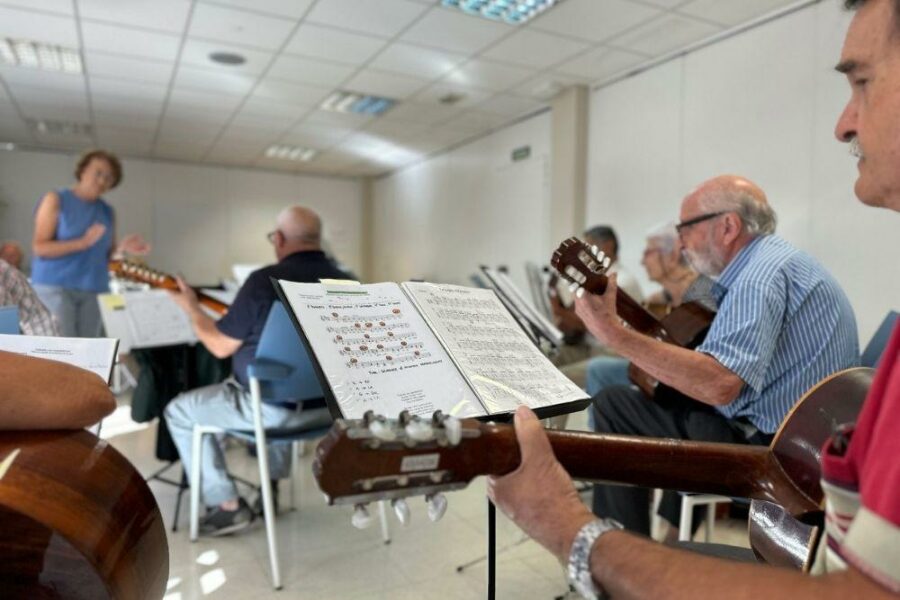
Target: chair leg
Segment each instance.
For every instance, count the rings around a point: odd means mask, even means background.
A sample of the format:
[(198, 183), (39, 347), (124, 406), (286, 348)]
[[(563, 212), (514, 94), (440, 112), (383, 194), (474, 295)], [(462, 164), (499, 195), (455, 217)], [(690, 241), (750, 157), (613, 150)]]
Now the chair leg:
[(692, 496), (688, 495), (683, 495), (682, 498), (680, 519), (679, 534), (678, 541), (691, 541), (692, 518), (694, 503)]
[(193, 429), (192, 442), (192, 451), (190, 481), (190, 539), (193, 543), (197, 540), (199, 527), (199, 514), (201, 475), (200, 471), (203, 433), (201, 429), (196, 427)]
[(300, 463), (298, 454), (303, 446), (303, 441), (294, 441), (291, 445), (291, 459), (290, 494), (290, 510), (296, 510), (297, 502), (297, 484), (300, 468)]
[(265, 522), (273, 586), (277, 591), (282, 587), (280, 575), (279, 559), (277, 551), (277, 539), (274, 520), (275, 512), (274, 510), (265, 431), (262, 425), (261, 406), (261, 398), (259, 382), (256, 378), (251, 378), (250, 382), (255, 434), (256, 439), (260, 481), (263, 500), (263, 513)]
[(662, 530), (663, 520), (658, 512), (663, 493), (661, 489), (655, 488), (652, 493), (650, 521), (650, 532), (651, 538), (658, 540), (662, 540)]
[(710, 542), (714, 527), (717, 505), (718, 507), (718, 502), (712, 501), (707, 506), (707, 510), (704, 531), (705, 542)]
[(382, 538), (385, 545), (390, 544), (391, 540), (386, 508), (386, 501), (379, 501), (379, 513), (381, 526)]

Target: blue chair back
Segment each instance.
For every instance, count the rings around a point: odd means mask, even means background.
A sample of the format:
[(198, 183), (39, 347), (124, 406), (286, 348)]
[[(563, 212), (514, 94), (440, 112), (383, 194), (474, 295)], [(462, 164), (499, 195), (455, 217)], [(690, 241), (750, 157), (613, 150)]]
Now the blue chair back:
[(265, 402), (295, 402), (300, 403), (307, 400), (323, 398), (323, 392), (307, 352), (283, 304), (279, 301), (275, 301), (266, 320), (256, 352), (254, 363), (282, 365), (289, 369), (288, 375), (284, 378), (261, 381), (261, 399)]
[(16, 306), (5, 306), (0, 308), (0, 334), (19, 334), (20, 332), (19, 326), (18, 307)]
[(885, 318), (861, 355), (861, 366), (875, 368), (877, 365), (890, 337), (892, 331), (899, 315), (897, 311), (890, 311)]

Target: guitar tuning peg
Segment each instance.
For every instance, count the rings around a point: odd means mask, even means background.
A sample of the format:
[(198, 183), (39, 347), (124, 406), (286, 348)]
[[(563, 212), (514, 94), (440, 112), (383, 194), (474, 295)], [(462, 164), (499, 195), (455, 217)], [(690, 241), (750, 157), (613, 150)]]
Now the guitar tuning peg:
[(610, 268), (609, 267), (611, 263), (611, 259), (609, 257), (605, 257), (602, 262), (604, 269)]
[(411, 514), (407, 501), (401, 498), (390, 501), (396, 516), (401, 525), (405, 526), (409, 524), (411, 518)]
[(584, 294), (584, 288), (580, 287), (576, 290), (575, 294), (576, 298), (581, 298)]
[(369, 426), (369, 429), (373, 436), (383, 441), (390, 442), (396, 440), (396, 431), (385, 421), (376, 419), (371, 422)]
[(405, 430), (408, 437), (413, 440), (419, 442), (426, 442), (431, 440), (434, 436), (433, 428), (429, 422), (420, 420), (412, 420), (406, 425)]
[(579, 287), (579, 283), (574, 282), (570, 284), (568, 288), (570, 293), (575, 293)]
[(426, 496), (426, 501), (428, 505), (428, 509), (427, 510), (430, 521), (435, 522), (439, 521), (446, 512), (448, 504), (446, 497), (442, 493), (437, 493), (432, 495)]
[(351, 518), (351, 522), (354, 527), (361, 530), (367, 528), (372, 524), (373, 520), (365, 505), (361, 504), (357, 504)]
[(448, 417), (443, 420), (443, 425), (448, 442), (452, 446), (458, 445), (462, 437), (462, 428), (460, 420), (454, 417)]
[(590, 248), (591, 251), (594, 256), (594, 257), (598, 257), (600, 252), (598, 246), (594, 245), (593, 244)]

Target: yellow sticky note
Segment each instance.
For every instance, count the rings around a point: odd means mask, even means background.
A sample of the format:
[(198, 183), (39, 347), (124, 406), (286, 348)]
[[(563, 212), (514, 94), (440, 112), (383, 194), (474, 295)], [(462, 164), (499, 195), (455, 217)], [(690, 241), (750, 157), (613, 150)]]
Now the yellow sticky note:
[(99, 297), (104, 306), (109, 310), (125, 310), (125, 300), (123, 296), (118, 294), (101, 294)]

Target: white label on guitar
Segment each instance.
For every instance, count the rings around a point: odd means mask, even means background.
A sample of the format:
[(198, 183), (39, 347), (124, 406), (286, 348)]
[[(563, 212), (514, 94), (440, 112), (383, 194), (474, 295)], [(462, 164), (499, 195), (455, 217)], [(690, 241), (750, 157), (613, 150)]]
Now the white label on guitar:
[(431, 454), (417, 455), (407, 456), (403, 457), (401, 464), (401, 472), (405, 473), (415, 471), (422, 471), (433, 470), (437, 468), (439, 464), (439, 459), (440, 455), (436, 452)]

